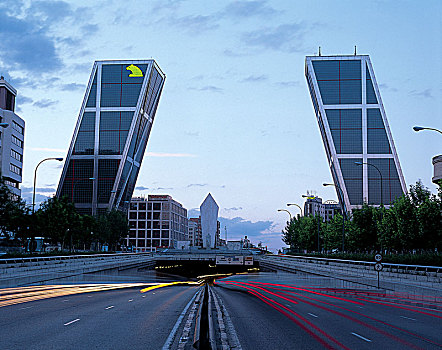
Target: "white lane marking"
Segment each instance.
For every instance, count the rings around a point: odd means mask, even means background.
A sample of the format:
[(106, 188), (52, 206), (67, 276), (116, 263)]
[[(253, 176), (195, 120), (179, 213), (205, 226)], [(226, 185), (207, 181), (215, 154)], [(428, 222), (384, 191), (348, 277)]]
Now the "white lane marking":
[(33, 307), (31, 306), (26, 306), (28, 307), (23, 307), (19, 309), (22, 310), (28, 309)]
[(63, 302), (68, 302), (70, 300), (63, 300)]
[(73, 320), (64, 324), (64, 326), (67, 326), (80, 320), (81, 319), (76, 319), (74, 320)]
[(318, 316), (314, 314), (310, 313), (307, 313), (313, 317), (317, 318)]
[(91, 298), (93, 296), (88, 296), (86, 297)]
[(106, 310), (114, 308), (114, 306), (110, 306), (104, 309), (106, 309)]
[(134, 299), (129, 299), (128, 302), (132, 302), (133, 300)]
[(363, 309), (363, 307), (359, 306), (357, 306), (361, 309)]
[(399, 316), (402, 318), (410, 320), (417, 321), (416, 319), (403, 316)]
[(162, 350), (169, 350), (173, 342), (176, 333), (187, 311), (195, 299), (198, 293), (199, 293), (199, 289), (193, 296), (185, 307), (182, 312), (178, 318), (165, 343), (162, 348)]
[(142, 296), (142, 298), (145, 298), (147, 296)]
[(371, 342), (371, 340), (364, 337), (356, 333), (352, 332), (351, 334), (367, 342)]

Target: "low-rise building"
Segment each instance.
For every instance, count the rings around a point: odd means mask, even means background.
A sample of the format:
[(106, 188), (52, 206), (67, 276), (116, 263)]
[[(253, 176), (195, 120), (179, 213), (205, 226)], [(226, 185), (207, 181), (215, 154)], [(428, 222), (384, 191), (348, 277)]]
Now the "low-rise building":
[(314, 216), (318, 215), (322, 217), (323, 221), (330, 221), (336, 214), (341, 212), (339, 203), (335, 202), (337, 201), (328, 200), (323, 203), (322, 198), (315, 196), (309, 196), (306, 201), (304, 205), (304, 216), (310, 216), (310, 215)]
[(128, 213), (130, 232), (126, 239), (126, 245), (133, 250), (140, 252), (154, 250), (159, 247), (170, 248), (175, 248), (178, 241), (187, 241), (188, 227), (187, 210), (178, 202), (168, 195), (148, 195), (148, 198), (142, 197), (135, 197), (131, 200)]

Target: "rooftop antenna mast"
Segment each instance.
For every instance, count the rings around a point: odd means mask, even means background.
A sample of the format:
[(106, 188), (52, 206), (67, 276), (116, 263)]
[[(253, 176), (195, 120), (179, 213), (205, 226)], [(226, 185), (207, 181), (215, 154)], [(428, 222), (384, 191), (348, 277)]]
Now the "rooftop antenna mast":
[(355, 44), (354, 49), (354, 54), (356, 57), (357, 53), (357, 48)]
[(321, 56), (321, 48), (319, 45), (318, 55)]
[(227, 228), (225, 225), (225, 235), (226, 245), (227, 243)]

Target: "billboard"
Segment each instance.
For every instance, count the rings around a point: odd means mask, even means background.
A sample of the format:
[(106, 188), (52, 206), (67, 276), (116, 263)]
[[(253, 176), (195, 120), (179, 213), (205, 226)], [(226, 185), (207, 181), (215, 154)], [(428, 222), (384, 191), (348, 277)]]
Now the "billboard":
[(244, 261), (243, 256), (221, 256), (217, 255), (216, 258), (216, 265), (243, 265), (244, 263)]

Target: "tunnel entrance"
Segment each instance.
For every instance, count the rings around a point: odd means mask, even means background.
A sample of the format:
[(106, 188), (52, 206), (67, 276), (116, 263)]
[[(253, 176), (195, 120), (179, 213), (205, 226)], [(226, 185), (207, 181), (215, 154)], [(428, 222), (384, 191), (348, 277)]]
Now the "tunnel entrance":
[(197, 280), (199, 276), (222, 274), (234, 274), (252, 272), (259, 272), (259, 264), (255, 261), (253, 265), (218, 265), (213, 261), (188, 261), (182, 260), (178, 261), (164, 260), (157, 260), (154, 268), (158, 275), (168, 275), (181, 276), (190, 279)]

